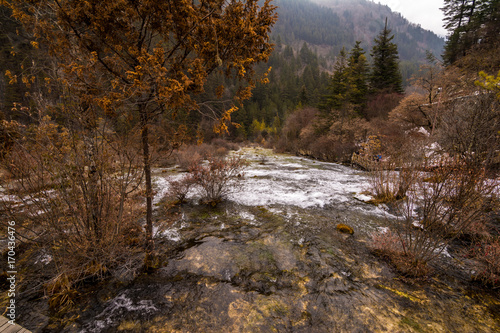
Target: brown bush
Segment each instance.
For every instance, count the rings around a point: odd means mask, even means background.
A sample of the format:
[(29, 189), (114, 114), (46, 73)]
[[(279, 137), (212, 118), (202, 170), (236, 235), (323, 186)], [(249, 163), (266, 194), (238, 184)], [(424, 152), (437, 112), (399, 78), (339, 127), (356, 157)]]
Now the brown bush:
[(487, 285), (493, 286), (495, 288), (500, 288), (500, 240), (496, 239), (488, 242), (477, 243), (473, 245), (470, 251), (470, 257), (474, 259), (478, 264), (476, 268), (477, 272), (475, 278), (481, 281)]
[(0, 120), (0, 159), (3, 159), (11, 150), (15, 143), (19, 138), (20, 132), (23, 126), (19, 123), (15, 121), (10, 121)]
[(226, 149), (226, 151), (235, 151), (239, 149), (240, 148), (238, 144), (234, 142), (225, 139), (219, 138), (215, 138), (209, 143), (213, 146)]
[(368, 100), (367, 105), (364, 112), (366, 119), (370, 120), (378, 118), (386, 119), (391, 110), (393, 110), (399, 103), (404, 96), (404, 95), (396, 93), (380, 93), (373, 96)]
[(345, 142), (337, 141), (334, 136), (330, 135), (324, 135), (317, 138), (310, 143), (308, 147), (308, 151), (312, 157), (325, 161), (333, 162), (348, 163), (352, 155), (357, 149), (357, 145), (353, 142)]
[(375, 254), (380, 255), (388, 259), (400, 273), (406, 276), (413, 277), (422, 277), (426, 276), (430, 273), (430, 269), (425, 261), (419, 260), (412, 252), (406, 251), (407, 245), (400, 235), (389, 230), (383, 232), (379, 232), (372, 235), (372, 238), (369, 246)]
[(309, 107), (298, 109), (288, 116), (282, 129), (280, 139), (278, 140), (277, 147), (279, 151), (285, 151), (295, 153), (304, 148), (304, 146), (301, 142), (300, 138), (301, 134), (306, 127), (313, 124), (319, 113), (317, 109)]
[(16, 232), (22, 241), (37, 240), (37, 245), (51, 253), (57, 269), (50, 278), (48, 293), (56, 295), (52, 302), (66, 307), (66, 299), (75, 285), (86, 279), (99, 279), (109, 275), (116, 269), (131, 262), (131, 254), (137, 250), (128, 238), (143, 239), (139, 221), (141, 200), (137, 198), (140, 191), (141, 172), (138, 166), (141, 160), (140, 149), (129, 142), (129, 138), (109, 137), (105, 128), (99, 128), (84, 133), (74, 133), (58, 126), (48, 118), (43, 118), (38, 126), (32, 126), (19, 137), (4, 161), (13, 178), (8, 184), (12, 190), (10, 198), (1, 198), (0, 205), (4, 217), (16, 222)]
[(202, 160), (206, 160), (213, 156), (218, 157), (223, 157), (227, 155), (229, 150), (233, 150), (238, 149), (238, 145), (234, 144), (222, 139), (214, 139), (212, 144), (208, 144), (204, 143), (197, 145), (189, 145), (185, 146), (173, 153), (173, 157), (180, 168), (187, 170), (193, 165), (198, 163)]
[(341, 116), (337, 111), (333, 111), (330, 117), (336, 119), (332, 121), (328, 121), (321, 117), (318, 110), (311, 108), (304, 108), (296, 111), (288, 117), (282, 129), (281, 135), (276, 145), (278, 151), (287, 152), (310, 156), (318, 159), (327, 161), (348, 163), (352, 154), (357, 148), (357, 143), (361, 140), (366, 137), (368, 126), (367, 122), (359, 117), (352, 116)]
[(178, 203), (182, 203), (184, 202), (189, 191), (195, 184), (193, 177), (189, 174), (179, 180), (175, 180), (170, 182), (170, 193)]
[(371, 240), (370, 246), (373, 250), (389, 256), (397, 255), (403, 252), (403, 247), (400, 238), (394, 233), (390, 230), (385, 230), (387, 231), (374, 233)]
[(220, 202), (237, 186), (238, 182), (243, 176), (242, 172), (247, 162), (240, 157), (236, 156), (227, 158), (209, 157), (206, 164), (198, 163), (191, 166), (189, 170), (192, 183), (199, 189), (202, 198), (202, 202), (214, 206)]
[(498, 148), (500, 145), (500, 137), (498, 134), (500, 131), (500, 103), (494, 93), (474, 93), (474, 94), (454, 99), (446, 102), (444, 110), (440, 117), (440, 125), (436, 133), (442, 147), (448, 152), (453, 155), (459, 155), (476, 164), (489, 166), (488, 165), (493, 164), (498, 157)]
[(417, 93), (413, 93), (405, 97), (389, 114), (389, 119), (406, 129), (411, 129), (417, 127), (423, 127), (430, 131), (434, 128), (438, 119), (437, 116), (437, 106), (429, 103), (426, 96)]
[(412, 189), (413, 193), (397, 205), (400, 217), (395, 223), (395, 228), (403, 246), (404, 254), (413, 259), (415, 264), (426, 263), (433, 261), (445, 250), (447, 245), (455, 239), (460, 237), (475, 223), (485, 218), (486, 207), (493, 190), (493, 186), (485, 177), (484, 169), (479, 169), (463, 160), (455, 159), (445, 159), (439, 167), (435, 167), (433, 171), (434, 177), (440, 181), (431, 183), (418, 180)]
[(173, 156), (176, 161), (177, 165), (184, 170), (188, 170), (191, 165), (195, 164), (204, 159), (208, 156), (211, 149), (208, 144), (202, 144), (200, 145), (188, 145), (181, 148), (174, 152)]

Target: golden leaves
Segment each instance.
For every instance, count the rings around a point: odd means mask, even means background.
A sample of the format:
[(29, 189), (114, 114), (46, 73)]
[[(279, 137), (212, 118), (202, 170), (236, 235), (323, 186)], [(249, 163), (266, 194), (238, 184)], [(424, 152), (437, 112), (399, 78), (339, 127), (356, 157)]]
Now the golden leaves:
[(219, 85), (216, 89), (216, 94), (217, 98), (221, 99), (224, 92), (224, 87), (223, 85)]
[(268, 76), (272, 69), (272, 67), (269, 67), (267, 71), (264, 73), (260, 79), (261, 84), (268, 84), (269, 82)]
[(241, 101), (249, 99), (252, 95), (252, 91), (255, 86), (254, 82), (252, 81), (251, 81), (248, 86), (239, 88), (236, 94), (236, 99), (241, 102)]
[[(55, 6), (53, 0), (39, 1), (10, 0), (9, 4), (17, 18), (40, 38), (31, 45), (38, 48), (38, 41), (47, 45), (64, 70), (64, 76), (61, 81), (66, 83), (66, 87), (87, 104), (92, 104), (106, 111), (122, 105), (126, 111), (148, 103), (154, 109), (179, 111), (198, 107), (191, 97), (203, 92), (209, 74), (217, 68), (226, 75), (240, 78), (241, 87), (236, 94), (236, 100), (249, 99), (254, 85), (254, 64), (268, 59), (273, 48), (268, 35), (270, 28), (277, 19), (270, 1), (227, 1), (211, 0), (199, 2), (184, 0), (175, 3), (151, 0), (138, 2), (119, 0), (104, 2), (81, 0), (60, 3), (61, 7)], [(216, 127), (218, 133), (227, 132), (232, 113), (238, 109), (234, 107), (223, 112)], [(221, 85), (216, 90), (216, 97), (222, 98), (226, 89)], [(269, 70), (258, 80), (267, 84)], [(28, 76), (22, 80), (29, 85), (34, 78)], [(9, 73), (10, 82), (15, 82), (17, 77)]]
[(98, 53), (96, 51), (92, 51), (90, 55), (90, 58), (92, 63), (96, 63), (98, 60)]
[(17, 82), (17, 75), (13, 75), (10, 71), (11, 70), (7, 70), (5, 73), (5, 74), (9, 79), (9, 84), (16, 84)]
[(227, 133), (228, 133), (228, 128), (227, 124), (232, 122), (231, 121), (231, 114), (238, 110), (238, 107), (234, 106), (233, 107), (225, 111), (214, 126), (214, 133), (218, 134)]
[(496, 92), (497, 96), (497, 97), (500, 101), (500, 70), (498, 73), (496, 78), (492, 75), (488, 75), (484, 72), (482, 70), (479, 74), (482, 80), (482, 81), (477, 80), (475, 83), (478, 86), (490, 91), (495, 92)]

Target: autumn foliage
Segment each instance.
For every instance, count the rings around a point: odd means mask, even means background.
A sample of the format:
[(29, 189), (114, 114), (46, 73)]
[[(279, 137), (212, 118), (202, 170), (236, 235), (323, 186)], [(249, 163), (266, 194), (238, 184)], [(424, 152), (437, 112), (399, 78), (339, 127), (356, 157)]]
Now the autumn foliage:
[[(48, 281), (45, 287), (55, 309), (68, 306), (72, 301), (70, 296), (80, 282), (90, 279), (98, 279), (117, 274), (124, 266), (133, 267), (137, 264), (135, 255), (142, 250), (140, 246), (144, 239), (139, 222), (141, 204), (140, 191), (141, 171), (136, 167), (140, 162), (140, 146), (132, 144), (125, 139), (117, 137), (105, 139), (102, 134), (107, 131), (107, 125), (103, 122), (93, 136), (88, 136), (81, 141), (77, 134), (54, 122), (48, 117), (42, 117), (36, 125), (15, 127), (15, 135), (11, 135), (12, 146), (1, 161), (1, 166), (9, 171), (11, 178), (8, 182), (9, 195), (1, 200), (2, 221), (15, 221), (19, 240), (25, 242), (36, 242), (37, 253), (43, 253), (50, 257), (55, 266), (47, 274)], [(136, 272), (132, 268), (129, 273), (133, 276)], [(139, 258), (139, 268), (142, 263)]]
[[(237, 78), (241, 83), (235, 99), (241, 100), (249, 97), (255, 82), (254, 64), (268, 60), (273, 48), (269, 41), (269, 31), (277, 18), (270, 0), (265, 0), (261, 6), (258, 0), (236, 1), (215, 0), (201, 1), (131, 1), (123, 0), (111, 1), (37, 1), (7, 0), (2, 3), (13, 10), (13, 14), (35, 37), (35, 46), (42, 45), (55, 58), (60, 69), (60, 82), (70, 91), (84, 112), (89, 108), (100, 110), (105, 117), (118, 117), (131, 115), (138, 120), (141, 136), (146, 198), (146, 233), (150, 249), (152, 244), (152, 221), (151, 138), (150, 127), (161, 115), (176, 119), (182, 114), (200, 108), (193, 96), (202, 92), (209, 75), (214, 72)], [(225, 131), (233, 113), (237, 108), (232, 106), (215, 116), (220, 120), (214, 131)], [(217, 92), (223, 91), (223, 87), (218, 87)]]

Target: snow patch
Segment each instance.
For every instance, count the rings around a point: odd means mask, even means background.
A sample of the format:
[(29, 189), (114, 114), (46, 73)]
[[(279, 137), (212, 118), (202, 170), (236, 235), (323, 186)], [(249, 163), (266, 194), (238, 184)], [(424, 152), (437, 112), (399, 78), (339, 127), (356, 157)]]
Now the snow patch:
[(417, 221), (413, 221), (412, 224), (413, 226), (417, 228), (424, 229), (424, 227), (421, 222)]
[(359, 194), (354, 195), (353, 198), (366, 203), (367, 202), (373, 199), (373, 197), (368, 195), (362, 194), (359, 193)]

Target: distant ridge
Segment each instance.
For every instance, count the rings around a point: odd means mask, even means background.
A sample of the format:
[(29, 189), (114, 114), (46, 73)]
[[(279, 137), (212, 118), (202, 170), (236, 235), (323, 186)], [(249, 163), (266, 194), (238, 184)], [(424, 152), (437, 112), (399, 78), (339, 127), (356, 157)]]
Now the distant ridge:
[(274, 4), (278, 6), (279, 19), (273, 30), (273, 36), (297, 49), (301, 43), (306, 42), (315, 48), (319, 54), (335, 56), (344, 45), (348, 49), (352, 47), (356, 40), (360, 40), (365, 50), (369, 51), (373, 44), (373, 39), (384, 27), (385, 18), (388, 17), (389, 27), (395, 35), (394, 41), (397, 45), (401, 61), (408, 61), (421, 63), (425, 61), (426, 51), (432, 52), (435, 56), (440, 57), (443, 51), (445, 40), (431, 31), (423, 29), (420, 25), (411, 23), (400, 14), (392, 11), (388, 6), (366, 0), (275, 0)]

